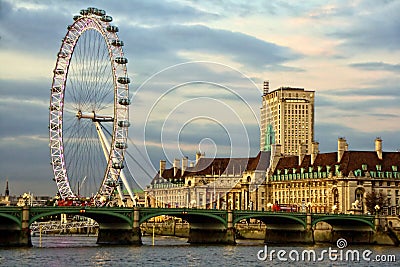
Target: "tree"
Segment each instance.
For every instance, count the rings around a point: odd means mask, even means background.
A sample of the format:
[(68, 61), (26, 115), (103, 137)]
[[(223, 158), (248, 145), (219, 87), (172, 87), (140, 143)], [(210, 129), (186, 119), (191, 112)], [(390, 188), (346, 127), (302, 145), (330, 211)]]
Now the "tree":
[(378, 211), (379, 213), (379, 210), (376, 210), (376, 206), (379, 206), (380, 209), (387, 204), (387, 200), (386, 195), (382, 193), (378, 193), (374, 191), (367, 193), (365, 198), (367, 210), (372, 214), (374, 214)]

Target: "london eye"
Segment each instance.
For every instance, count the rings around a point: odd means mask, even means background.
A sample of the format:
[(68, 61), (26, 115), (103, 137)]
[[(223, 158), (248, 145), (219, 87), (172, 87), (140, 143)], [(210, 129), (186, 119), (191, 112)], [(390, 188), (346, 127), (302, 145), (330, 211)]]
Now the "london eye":
[(129, 87), (130, 79), (127, 74), (127, 67), (128, 59), (124, 57), (123, 48), (124, 43), (118, 37), (119, 28), (111, 24), (112, 18), (103, 10), (91, 7), (80, 11), (80, 15), (74, 16), (74, 21), (68, 28), (58, 53), (52, 81), (49, 114), (49, 138), (52, 170), (59, 194), (62, 199), (84, 196), (93, 198), (98, 205), (104, 205), (118, 198), (124, 200), (125, 191), (134, 202), (133, 193), (123, 172), (127, 143), (129, 120)]

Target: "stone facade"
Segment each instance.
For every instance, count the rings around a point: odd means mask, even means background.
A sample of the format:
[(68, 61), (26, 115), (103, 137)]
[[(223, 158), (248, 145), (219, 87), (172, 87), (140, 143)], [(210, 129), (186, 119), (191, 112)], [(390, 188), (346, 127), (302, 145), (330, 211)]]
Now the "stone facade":
[(188, 160), (184, 158), (181, 166), (179, 160), (174, 160), (173, 167), (165, 170), (165, 161), (160, 161), (160, 169), (149, 186), (145, 189), (146, 199), (146, 206), (151, 207), (178, 207), (218, 209), (239, 209), (260, 210), (264, 208), (266, 204), (265, 193), (265, 176), (267, 168), (269, 164), (270, 156), (270, 152), (260, 152), (256, 157), (248, 158), (208, 158), (198, 153), (196, 156), (196, 163), (191, 167), (187, 166)]
[(300, 88), (282, 87), (270, 92), (268, 82), (264, 82), (264, 93), (262, 98), (260, 140), (260, 151), (271, 151), (271, 144), (280, 144), (282, 151), (285, 155), (297, 155), (301, 149), (306, 154), (312, 154), (312, 144), (314, 140), (314, 102), (315, 92)]
[(304, 211), (308, 209), (314, 212), (355, 213), (367, 213), (366, 196), (373, 191), (387, 196), (385, 205), (378, 211), (385, 214), (399, 214), (400, 198), (400, 152), (382, 152), (382, 141), (379, 137), (375, 141), (375, 151), (349, 151), (347, 141), (343, 138), (338, 138), (338, 152), (322, 153), (317, 153), (309, 155), (283, 156), (280, 152), (280, 146), (276, 144), (274, 161), (268, 172), (266, 185), (267, 199), (270, 208), (275, 202), (286, 207), (293, 207), (298, 211)]

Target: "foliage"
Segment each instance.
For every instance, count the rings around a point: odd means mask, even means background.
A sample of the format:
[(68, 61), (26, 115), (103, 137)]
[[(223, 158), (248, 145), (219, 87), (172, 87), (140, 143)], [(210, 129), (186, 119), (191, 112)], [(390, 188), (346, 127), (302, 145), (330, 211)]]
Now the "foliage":
[[(387, 204), (387, 199), (386, 195), (382, 193), (378, 193), (374, 191), (370, 192), (368, 192), (365, 197), (367, 210), (372, 214), (375, 214), (376, 212), (380, 213), (379, 212), (382, 208), (384, 206)], [(377, 211), (376, 207), (378, 207), (379, 205), (379, 209)]]

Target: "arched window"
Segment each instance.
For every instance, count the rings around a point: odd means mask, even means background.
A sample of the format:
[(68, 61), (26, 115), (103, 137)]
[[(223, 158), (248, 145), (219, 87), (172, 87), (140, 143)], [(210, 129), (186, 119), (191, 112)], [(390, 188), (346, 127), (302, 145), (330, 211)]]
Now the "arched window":
[(357, 204), (356, 206), (357, 208), (361, 208), (361, 209), (363, 208), (364, 196), (364, 192), (365, 192), (364, 188), (358, 187), (355, 191), (355, 203)]
[(333, 200), (333, 205), (337, 207), (335, 208), (338, 209), (339, 205), (339, 193), (337, 188), (333, 188), (332, 190)]

